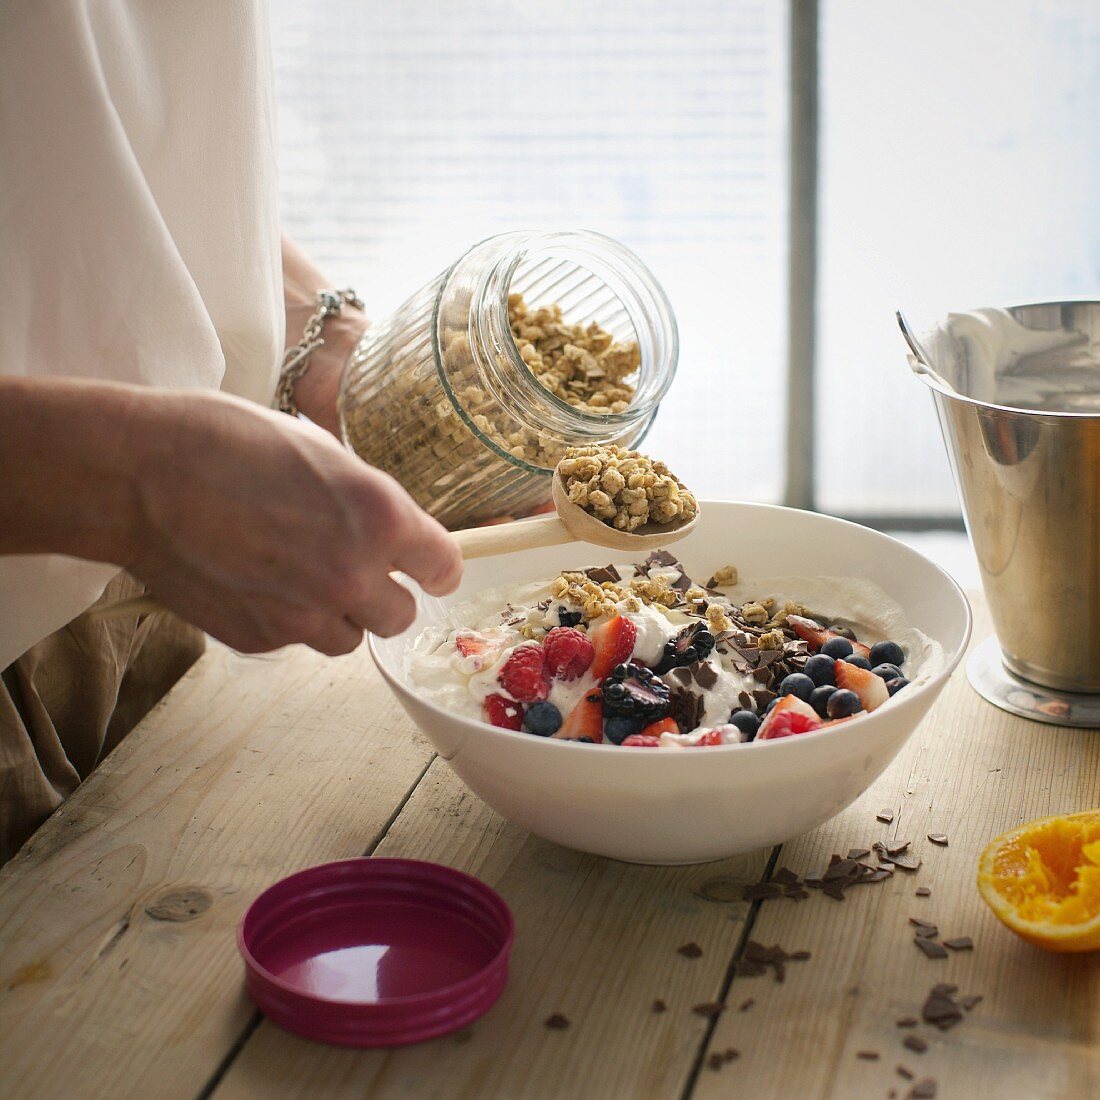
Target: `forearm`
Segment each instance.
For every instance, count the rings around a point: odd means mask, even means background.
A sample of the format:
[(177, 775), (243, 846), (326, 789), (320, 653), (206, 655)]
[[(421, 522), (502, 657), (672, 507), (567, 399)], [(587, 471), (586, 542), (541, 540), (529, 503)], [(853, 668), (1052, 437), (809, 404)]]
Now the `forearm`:
[[(367, 325), (365, 313), (351, 307), (345, 307), (342, 313), (325, 321), (323, 336), (325, 344), (313, 353), (308, 370), (295, 386), (295, 399), (299, 409), (315, 423), (338, 436), (339, 430), (336, 404), (342, 370)], [(301, 339), (306, 322), (316, 307), (318, 290), (332, 288), (331, 280), (326, 279), (289, 237), (284, 234), (282, 244), (284, 295), (286, 310), (286, 346), (291, 347)]]
[(136, 387), (65, 379), (0, 378), (0, 483), (3, 487), (4, 514), (0, 526), (0, 554), (51, 552), (126, 565), (133, 551), (138, 492), (139, 462), (134, 443), (136, 409), (144, 391)]

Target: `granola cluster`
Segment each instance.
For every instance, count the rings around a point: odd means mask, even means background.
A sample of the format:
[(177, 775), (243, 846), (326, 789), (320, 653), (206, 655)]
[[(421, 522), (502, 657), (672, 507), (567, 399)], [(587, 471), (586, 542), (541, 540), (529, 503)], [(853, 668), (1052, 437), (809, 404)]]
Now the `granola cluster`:
[(533, 309), (529, 308), (520, 294), (510, 294), (508, 302), (510, 328), (522, 359), (542, 386), (561, 400), (585, 412), (598, 414), (619, 413), (627, 410), (634, 394), (634, 386), (626, 381), (640, 367), (640, 352), (636, 342), (620, 343), (597, 323), (569, 324), (564, 321), (561, 307), (556, 303)]
[(665, 464), (635, 451), (612, 445), (569, 448), (557, 468), (565, 487), (569, 500), (615, 529), (630, 533), (649, 523), (664, 524), (692, 519), (699, 511), (695, 497), (671, 472)]

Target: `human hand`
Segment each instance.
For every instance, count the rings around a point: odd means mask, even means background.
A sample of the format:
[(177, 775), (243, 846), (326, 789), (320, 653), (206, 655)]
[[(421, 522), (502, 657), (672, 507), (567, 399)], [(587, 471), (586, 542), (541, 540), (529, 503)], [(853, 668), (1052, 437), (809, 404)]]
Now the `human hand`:
[(131, 557), (123, 563), (167, 607), (237, 650), (256, 653), (299, 641), (331, 656), (351, 651), (359, 644), (364, 628), (386, 637), (404, 631), (416, 615), (413, 593), (388, 575), (396, 570), (406, 573), (433, 595), (445, 595), (456, 588), (463, 568), (456, 543), (441, 525), (424, 513), (393, 479), (361, 462), (318, 427), (222, 394), (151, 393), (135, 407), (130, 436), (140, 462), (138, 513)]

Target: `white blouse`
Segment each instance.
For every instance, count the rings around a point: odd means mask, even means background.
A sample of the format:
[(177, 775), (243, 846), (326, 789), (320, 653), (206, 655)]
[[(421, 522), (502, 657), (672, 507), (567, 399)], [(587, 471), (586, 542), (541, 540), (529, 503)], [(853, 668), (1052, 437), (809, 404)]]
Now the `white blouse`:
[[(0, 372), (10, 375), (96, 378), (167, 387), (218, 387), (268, 405), (273, 392), (283, 338), (282, 288), (275, 163), (276, 136), (266, 7), (261, 0), (5, 0), (0, 6)], [(93, 603), (118, 568), (59, 556), (0, 557), (0, 668)], [(179, 455), (181, 475), (186, 477), (187, 455)]]

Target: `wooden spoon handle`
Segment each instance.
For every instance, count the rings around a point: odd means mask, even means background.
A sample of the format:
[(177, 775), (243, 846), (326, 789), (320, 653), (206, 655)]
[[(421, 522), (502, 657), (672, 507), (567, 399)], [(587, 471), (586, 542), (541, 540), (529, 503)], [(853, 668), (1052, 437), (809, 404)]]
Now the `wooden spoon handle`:
[(521, 550), (560, 545), (576, 540), (557, 516), (547, 517), (459, 531), (454, 534), (464, 560), (508, 553)]

